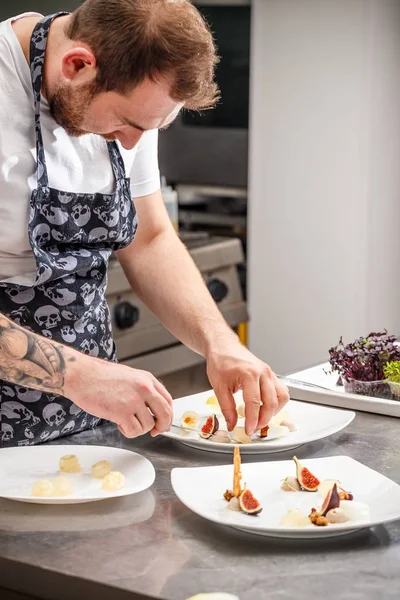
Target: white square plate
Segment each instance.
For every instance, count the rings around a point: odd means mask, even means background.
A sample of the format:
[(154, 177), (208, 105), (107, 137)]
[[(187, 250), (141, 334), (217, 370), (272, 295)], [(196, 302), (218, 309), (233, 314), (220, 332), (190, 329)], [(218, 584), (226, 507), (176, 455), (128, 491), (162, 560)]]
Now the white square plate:
[(370, 509), (369, 519), (361, 521), (352, 521), (320, 527), (311, 524), (305, 527), (290, 528), (280, 525), (281, 518), (291, 509), (298, 508), (309, 514), (312, 508), (316, 508), (322, 504), (323, 499), (318, 492), (285, 492), (280, 489), (282, 480), (287, 476), (296, 474), (293, 461), (280, 461), (246, 464), (242, 464), (243, 481), (263, 506), (263, 510), (257, 517), (230, 510), (222, 495), (226, 489), (232, 489), (233, 465), (195, 468), (177, 468), (172, 470), (171, 480), (174, 491), (177, 496), (186, 507), (207, 520), (258, 535), (287, 538), (321, 538), (342, 535), (395, 520), (400, 519), (400, 486), (384, 476), (347, 456), (338, 456), (305, 460), (300, 461), (319, 479), (339, 479), (343, 488), (353, 493), (355, 501), (367, 504)]
[[(345, 428), (351, 423), (355, 416), (354, 412), (319, 406), (290, 400), (285, 409), (296, 426), (297, 430), (279, 438), (262, 440), (254, 435), (252, 444), (240, 444), (241, 454), (264, 454), (289, 450), (304, 444), (327, 437)], [(204, 420), (216, 410), (206, 404), (206, 400), (213, 394), (213, 390), (178, 399), (173, 402), (174, 413), (173, 424), (180, 425), (183, 413), (190, 410), (198, 413)], [(165, 436), (197, 449), (213, 452), (232, 453), (234, 448), (237, 444), (216, 443), (209, 440), (202, 439), (197, 432), (187, 432), (174, 427)], [(217, 414), (221, 429), (226, 429), (226, 425), (222, 415)], [(239, 419), (239, 425), (244, 425), (244, 419)], [(241, 393), (235, 395), (240, 402)]]
[[(44, 504), (67, 504), (82, 503), (135, 494), (148, 488), (153, 484), (155, 477), (155, 471), (151, 462), (144, 457), (134, 452), (118, 448), (98, 446), (71, 445), (38, 446), (20, 447), (0, 449), (0, 496), (7, 499), (31, 503)], [(66, 454), (76, 454), (84, 471), (79, 474), (62, 474), (69, 478), (74, 484), (74, 492), (71, 496), (49, 497), (32, 497), (31, 492), (32, 486), (35, 481), (41, 479), (51, 479), (61, 474), (59, 470), (59, 459)], [(112, 470), (121, 472), (125, 478), (125, 488), (115, 492), (107, 492), (102, 490), (100, 479), (92, 479), (91, 474), (91, 466), (101, 460), (108, 460), (112, 466)]]

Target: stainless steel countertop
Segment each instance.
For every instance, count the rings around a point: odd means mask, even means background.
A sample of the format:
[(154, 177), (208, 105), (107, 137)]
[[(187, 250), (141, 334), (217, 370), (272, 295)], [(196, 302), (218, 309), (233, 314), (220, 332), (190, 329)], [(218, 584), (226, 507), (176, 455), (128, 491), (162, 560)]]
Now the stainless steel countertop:
[[(133, 441), (124, 440), (111, 424), (97, 430), (71, 437), (63, 442), (125, 447), (142, 453), (153, 462), (157, 473), (155, 484), (150, 490), (129, 498), (68, 507), (31, 505), (0, 501), (0, 585), (42, 598), (86, 600), (124, 600), (151, 597), (166, 600), (184, 600), (197, 592), (226, 591), (239, 595), (240, 600), (309, 600), (310, 596), (318, 600), (355, 600), (398, 599), (400, 595), (400, 522), (352, 536), (323, 541), (287, 541), (251, 536), (219, 527), (198, 517), (185, 508), (174, 495), (170, 483), (170, 472), (172, 467), (223, 464), (231, 463), (231, 456), (199, 452), (160, 437), (153, 441), (148, 437)], [(321, 441), (303, 446), (295, 451), (300, 458), (347, 454), (400, 483), (400, 423), (397, 419), (359, 412), (352, 424), (344, 431)], [(260, 460), (284, 460), (292, 457), (293, 452), (276, 454)], [(94, 581), (106, 586), (94, 586)]]

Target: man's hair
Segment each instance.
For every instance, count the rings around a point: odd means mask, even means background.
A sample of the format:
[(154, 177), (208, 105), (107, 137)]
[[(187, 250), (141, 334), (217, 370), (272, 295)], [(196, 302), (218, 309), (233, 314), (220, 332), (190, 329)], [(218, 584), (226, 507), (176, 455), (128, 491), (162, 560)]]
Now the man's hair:
[(218, 99), (218, 88), (214, 78), (215, 68), (218, 58), (210, 29), (198, 11), (189, 0), (85, 0), (81, 6), (73, 12), (65, 34), (74, 41), (81, 41), (89, 45), (97, 60), (98, 72), (95, 91), (113, 91), (124, 94), (148, 78), (154, 82), (165, 76), (171, 80), (170, 96), (177, 102), (183, 102), (188, 109), (200, 110), (213, 107)]

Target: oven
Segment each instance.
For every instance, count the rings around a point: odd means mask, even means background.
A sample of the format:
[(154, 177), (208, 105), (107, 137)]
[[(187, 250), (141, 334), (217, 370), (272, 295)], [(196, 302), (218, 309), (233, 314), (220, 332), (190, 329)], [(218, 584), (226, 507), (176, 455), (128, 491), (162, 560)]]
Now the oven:
[[(181, 344), (160, 322), (132, 291), (120, 265), (115, 259), (110, 262), (107, 292), (107, 299), (111, 310), (115, 343), (117, 348), (117, 355), (120, 362), (134, 368), (147, 370), (157, 377), (176, 375), (195, 367), (199, 367), (204, 370), (204, 359)], [(243, 261), (242, 245), (238, 239), (213, 237), (203, 233), (182, 234), (183, 241), (202, 275), (211, 294), (228, 324), (235, 330), (239, 325), (247, 320), (247, 308), (242, 292), (237, 268)]]

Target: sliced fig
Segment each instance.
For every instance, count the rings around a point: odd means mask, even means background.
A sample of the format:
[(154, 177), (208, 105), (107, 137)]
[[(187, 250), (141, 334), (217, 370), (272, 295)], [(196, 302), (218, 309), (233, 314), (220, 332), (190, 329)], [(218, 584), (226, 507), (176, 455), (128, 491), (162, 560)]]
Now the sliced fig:
[(208, 417), (205, 423), (202, 427), (200, 432), (200, 436), (205, 439), (209, 438), (218, 430), (219, 426), (219, 422), (217, 417), (215, 414)]
[(282, 483), (281, 488), (283, 491), (292, 491), (296, 492), (301, 491), (301, 487), (296, 477), (289, 476), (284, 479)]
[(325, 517), (329, 511), (335, 509), (339, 508), (340, 504), (340, 498), (336, 482), (335, 482), (333, 486), (329, 491), (323, 503), (320, 511), (321, 515)]
[(196, 430), (194, 429), (196, 429), (199, 422), (199, 416), (196, 412), (192, 411), (186, 411), (182, 416), (181, 421), (181, 425), (183, 428)]
[(319, 486), (318, 490), (322, 497), (325, 498), (336, 482), (337, 490), (339, 494), (340, 500), (353, 500), (353, 495), (345, 490), (341, 486), (340, 481), (331, 479), (327, 479), (322, 481)]
[(304, 467), (297, 458), (295, 455), (293, 458), (294, 462), (295, 460), (297, 473), (296, 473), (298, 481), (302, 489), (306, 491), (313, 492), (317, 491), (320, 482), (317, 477), (316, 477), (310, 472), (308, 468)]
[(260, 436), (261, 438), (265, 438), (268, 437), (268, 433), (270, 428), (270, 426), (268, 425), (266, 426), (260, 430)]
[(262, 511), (262, 507), (259, 501), (254, 497), (252, 493), (249, 489), (245, 488), (241, 494), (239, 498), (240, 506), (241, 510), (247, 514), (252, 515), (257, 515)]

